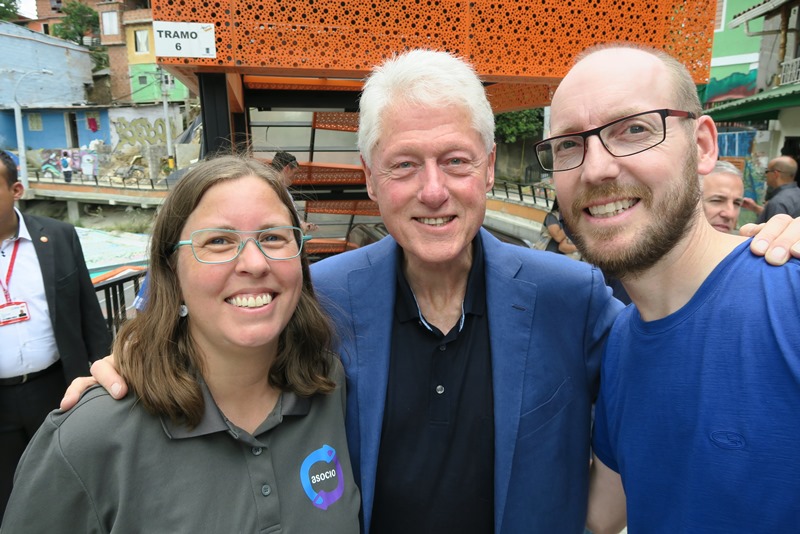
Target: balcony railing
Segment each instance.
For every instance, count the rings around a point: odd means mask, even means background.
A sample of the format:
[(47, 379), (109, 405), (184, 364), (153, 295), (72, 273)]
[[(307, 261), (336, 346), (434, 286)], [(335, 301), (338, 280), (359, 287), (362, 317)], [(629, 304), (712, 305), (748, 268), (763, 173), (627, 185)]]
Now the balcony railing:
[(781, 65), (782, 68), (780, 78), (780, 85), (791, 84), (796, 83), (800, 81), (800, 57), (788, 61), (784, 61)]

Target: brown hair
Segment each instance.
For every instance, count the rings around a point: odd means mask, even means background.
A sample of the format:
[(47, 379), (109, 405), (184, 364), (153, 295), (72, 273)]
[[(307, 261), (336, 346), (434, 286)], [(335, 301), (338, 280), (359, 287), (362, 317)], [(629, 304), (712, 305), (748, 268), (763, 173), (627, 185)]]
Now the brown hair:
[[(118, 360), (121, 374), (149, 412), (192, 427), (200, 423), (204, 409), (203, 395), (198, 380), (203, 371), (201, 358), (189, 334), (187, 320), (177, 315), (182, 299), (173, 250), (188, 218), (209, 188), (225, 181), (251, 176), (263, 179), (276, 193), (291, 215), (293, 225), (300, 227), (300, 222), (291, 198), (275, 171), (254, 159), (238, 156), (223, 156), (202, 162), (185, 174), (168, 196), (157, 216), (151, 238), (149, 264), (149, 277), (145, 309), (123, 326), (114, 343), (114, 353)], [(333, 332), (329, 320), (318, 303), (311, 284), (307, 254), (302, 251), (303, 288), (297, 307), (288, 324), (279, 337), (278, 354), (270, 370), (268, 380), (272, 386), (304, 396), (332, 392), (336, 385), (329, 377), (333, 363)]]

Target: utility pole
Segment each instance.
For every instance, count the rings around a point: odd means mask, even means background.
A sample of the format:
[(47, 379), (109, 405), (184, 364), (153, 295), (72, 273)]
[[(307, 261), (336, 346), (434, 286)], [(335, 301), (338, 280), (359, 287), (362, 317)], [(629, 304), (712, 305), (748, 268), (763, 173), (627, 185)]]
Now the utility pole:
[(170, 170), (174, 169), (175, 165), (170, 118), (169, 116), (168, 97), (169, 91), (172, 87), (172, 77), (163, 70), (162, 69), (160, 78), (161, 82), (161, 86), (162, 100), (165, 124), (167, 157), (168, 163)]
[[(19, 162), (19, 179), (26, 191), (29, 185), (27, 163), (27, 158), (22, 117), (22, 108), (18, 98), (18, 90), (21, 83), (27, 76), (35, 74), (52, 75), (53, 71), (46, 69), (42, 69), (24, 72), (17, 81), (14, 88), (13, 97), (13, 104), (15, 123)], [(9, 70), (9, 72), (20, 72), (13, 70)]]

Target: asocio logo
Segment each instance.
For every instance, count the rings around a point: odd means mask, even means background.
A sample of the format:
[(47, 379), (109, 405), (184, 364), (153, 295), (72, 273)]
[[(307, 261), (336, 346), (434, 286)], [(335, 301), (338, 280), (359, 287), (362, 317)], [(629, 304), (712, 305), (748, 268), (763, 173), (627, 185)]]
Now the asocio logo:
[(321, 448), (314, 451), (305, 458), (300, 469), (300, 476), (302, 487), (314, 506), (320, 509), (324, 510), (341, 498), (344, 492), (344, 482), (342, 469), (335, 449), (325, 443)]

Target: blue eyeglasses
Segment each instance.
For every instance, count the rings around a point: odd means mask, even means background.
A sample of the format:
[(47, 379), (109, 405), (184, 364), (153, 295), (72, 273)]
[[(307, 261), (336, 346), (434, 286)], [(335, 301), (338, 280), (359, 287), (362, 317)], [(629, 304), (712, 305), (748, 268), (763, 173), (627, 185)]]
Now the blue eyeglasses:
[(248, 241), (252, 240), (265, 257), (274, 260), (285, 260), (292, 259), (300, 255), (304, 242), (308, 236), (304, 236), (300, 228), (292, 226), (282, 226), (253, 231), (243, 231), (223, 229), (202, 229), (192, 232), (189, 240), (180, 241), (174, 246), (173, 252), (182, 246), (190, 246), (195, 259), (200, 263), (211, 264), (218, 264), (230, 262), (236, 259), (244, 248)]

